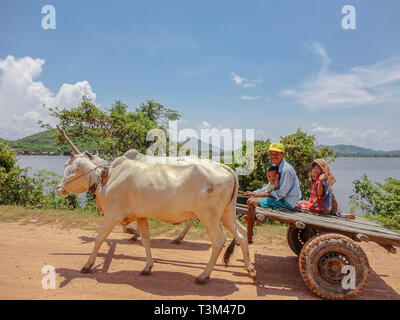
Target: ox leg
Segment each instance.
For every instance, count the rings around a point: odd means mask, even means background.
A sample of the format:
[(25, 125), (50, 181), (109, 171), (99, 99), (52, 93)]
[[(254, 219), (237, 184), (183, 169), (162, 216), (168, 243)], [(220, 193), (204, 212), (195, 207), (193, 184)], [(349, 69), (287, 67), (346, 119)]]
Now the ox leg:
[(121, 224), (122, 230), (125, 233), (133, 234), (132, 239), (131, 237), (130, 241), (136, 241), (137, 239), (140, 235), (138, 227), (135, 229), (129, 227), (125, 225)]
[(150, 234), (149, 230), (148, 219), (140, 219), (137, 221), (141, 237), (142, 243), (145, 249), (146, 255), (146, 265), (144, 269), (142, 270), (141, 275), (149, 275), (153, 266), (153, 262), (150, 247)]
[(234, 214), (230, 211), (226, 211), (222, 217), (222, 221), (225, 226), (239, 242), (242, 251), (244, 262), (245, 268), (251, 278), (254, 279), (256, 278), (256, 271), (254, 266), (251, 261), (250, 256), (249, 248), (247, 238), (247, 232), (245, 228), (237, 221)]
[(208, 264), (206, 268), (195, 280), (195, 284), (204, 284), (210, 276), (212, 270), (225, 243), (226, 239), (221, 226), (219, 222), (214, 221), (214, 222), (205, 223), (203, 220), (207, 232), (211, 240), (212, 244), (212, 253)]
[(174, 243), (180, 243), (183, 239), (189, 230), (192, 226), (194, 222), (197, 218), (195, 217), (191, 217), (187, 222), (187, 223), (184, 229), (179, 236), (172, 241)]
[(90, 269), (94, 264), (99, 250), (101, 246), (104, 241), (108, 236), (113, 229), (119, 222), (119, 220), (115, 220), (115, 218), (109, 218), (105, 216), (102, 223), (101, 229), (96, 238), (94, 247), (91, 254), (83, 268), (81, 269), (81, 273), (89, 273)]

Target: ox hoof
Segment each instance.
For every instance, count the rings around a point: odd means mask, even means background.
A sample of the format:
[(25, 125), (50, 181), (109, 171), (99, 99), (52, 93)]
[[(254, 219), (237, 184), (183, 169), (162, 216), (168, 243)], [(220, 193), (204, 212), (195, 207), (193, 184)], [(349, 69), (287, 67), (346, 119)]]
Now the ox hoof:
[(137, 235), (136, 234), (136, 230), (132, 228), (127, 228), (126, 231), (126, 233), (133, 234)]
[(255, 270), (249, 270), (248, 273), (249, 273), (249, 277), (254, 281), (258, 280), (257, 279), (256, 272)]
[(83, 267), (80, 271), (80, 273), (86, 274), (90, 272), (90, 266), (89, 268), (87, 267)]
[(133, 236), (133, 237), (129, 239), (129, 242), (133, 243), (134, 242), (137, 240), (137, 236)]
[(194, 284), (200, 284), (198, 285), (206, 284), (206, 283), (209, 278), (209, 277), (204, 278), (206, 279), (195, 278), (194, 282), (196, 283)]
[(140, 275), (147, 276), (151, 274), (151, 270), (145, 270), (141, 271)]

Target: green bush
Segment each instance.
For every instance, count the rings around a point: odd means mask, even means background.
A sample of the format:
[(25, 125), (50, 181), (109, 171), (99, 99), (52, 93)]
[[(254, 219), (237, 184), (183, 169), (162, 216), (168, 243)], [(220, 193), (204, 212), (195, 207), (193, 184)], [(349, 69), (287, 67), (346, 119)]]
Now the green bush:
[(74, 194), (69, 194), (65, 196), (60, 195), (56, 193), (56, 188), (63, 176), (61, 176), (49, 171), (42, 170), (35, 174), (34, 175), (34, 180), (36, 185), (41, 191), (41, 197), (37, 197), (41, 200), (36, 203), (28, 206), (33, 208), (52, 209), (64, 209), (71, 210), (75, 209), (80, 208), (80, 202), (78, 196)]
[(42, 186), (36, 183), (36, 180), (27, 175), (27, 169), (21, 169), (16, 164), (17, 161), (15, 152), (6, 144), (0, 142), (0, 204), (5, 205), (12, 205), (14, 204), (26, 206), (34, 206), (41, 202), (43, 197), (42, 192)]
[(31, 177), (27, 174), (28, 168), (22, 169), (16, 165), (17, 160), (16, 153), (6, 144), (0, 142), (0, 205), (21, 205), (29, 208), (54, 209), (75, 209), (79, 207), (79, 200), (77, 196), (72, 194), (65, 196), (61, 196), (56, 193), (56, 187), (62, 177), (51, 172), (41, 171)]
[(400, 180), (392, 178), (385, 179), (385, 183), (371, 182), (366, 175), (364, 175), (361, 180), (353, 180), (355, 193), (351, 197), (351, 202), (354, 207), (360, 209), (366, 213), (366, 217), (392, 229), (400, 230)]

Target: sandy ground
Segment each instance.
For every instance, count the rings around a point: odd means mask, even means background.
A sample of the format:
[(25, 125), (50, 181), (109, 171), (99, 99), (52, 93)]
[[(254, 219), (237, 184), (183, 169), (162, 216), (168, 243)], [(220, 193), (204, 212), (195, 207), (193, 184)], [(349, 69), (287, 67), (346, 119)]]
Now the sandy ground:
[[(0, 299), (242, 299), (320, 299), (311, 293), (302, 280), (298, 268), (298, 260), (285, 243), (285, 238), (274, 234), (263, 239), (261, 235), (254, 237), (255, 243), (250, 246), (252, 260), (254, 261), (258, 275), (258, 282), (254, 283), (243, 269), (241, 250), (237, 247), (230, 265), (226, 268), (219, 260), (207, 284), (203, 285), (196, 285), (193, 280), (207, 264), (211, 251), (209, 243), (205, 241), (185, 241), (180, 244), (172, 244), (170, 239), (160, 237), (153, 239), (151, 243), (154, 262), (153, 273), (149, 276), (141, 276), (140, 272), (145, 264), (145, 253), (140, 241), (130, 244), (128, 235), (116, 230), (111, 234), (101, 248), (94, 267), (89, 275), (79, 273), (93, 247), (95, 232), (78, 229), (65, 230), (53, 225), (23, 224), (18, 222), (8, 223), (0, 223)], [(384, 249), (373, 243), (363, 243), (362, 246), (366, 252), (372, 268), (371, 276), (366, 288), (357, 299), (400, 299), (400, 256), (389, 254)], [(44, 265), (53, 265), (56, 270), (56, 289), (42, 289), (42, 280), (45, 274), (40, 273)]]

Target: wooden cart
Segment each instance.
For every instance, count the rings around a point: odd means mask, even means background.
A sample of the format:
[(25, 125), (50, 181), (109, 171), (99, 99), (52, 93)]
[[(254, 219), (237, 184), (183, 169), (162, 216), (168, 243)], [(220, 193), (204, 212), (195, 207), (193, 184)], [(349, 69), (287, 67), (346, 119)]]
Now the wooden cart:
[[(305, 283), (314, 294), (326, 299), (350, 299), (356, 297), (365, 287), (369, 278), (370, 270), (368, 259), (364, 251), (357, 242), (366, 241), (373, 241), (392, 253), (396, 253), (396, 247), (400, 247), (400, 234), (385, 228), (364, 218), (358, 216), (353, 220), (327, 215), (312, 213), (301, 210), (292, 211), (284, 209), (267, 209), (256, 207), (256, 214), (262, 213), (268, 219), (285, 223), (289, 225), (287, 231), (287, 242), (294, 253), (299, 256), (299, 267), (301, 275)], [(237, 213), (247, 214), (247, 205), (237, 203), (236, 207)]]

